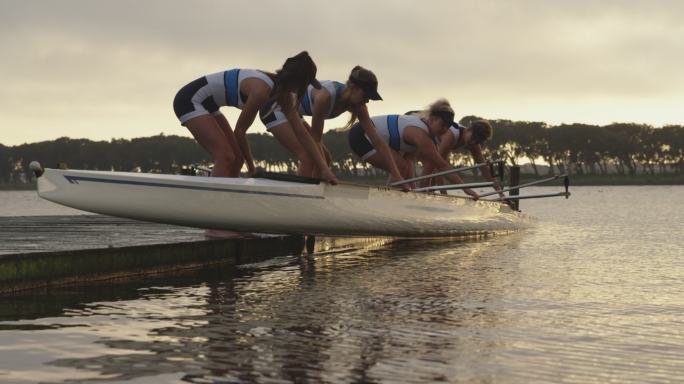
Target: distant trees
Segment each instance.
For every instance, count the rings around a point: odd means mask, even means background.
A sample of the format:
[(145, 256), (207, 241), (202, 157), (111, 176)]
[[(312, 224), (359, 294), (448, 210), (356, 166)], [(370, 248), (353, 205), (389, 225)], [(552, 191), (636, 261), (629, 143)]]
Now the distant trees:
[[(549, 173), (556, 169), (561, 172), (568, 171), (574, 174), (601, 174), (616, 173), (626, 175), (634, 175), (638, 173), (683, 173), (684, 166), (684, 126), (667, 126), (659, 129), (648, 125), (628, 123), (616, 123), (605, 126), (599, 126), (580, 124), (566, 124), (550, 127), (541, 122), (512, 122), (508, 120), (491, 120), (495, 135), (487, 149), (491, 157), (505, 159), (509, 164), (514, 164), (522, 159), (529, 161), (535, 173), (540, 173), (536, 167), (538, 159), (549, 165)], [(469, 115), (461, 121), (466, 124), (478, 118)]]
[(0, 145), (0, 183), (4, 183), (9, 182), (12, 171), (11, 159), (9, 151), (9, 148), (1, 144)]
[[(640, 124), (616, 123), (605, 126), (578, 124), (564, 124), (552, 127), (542, 122), (518, 122), (507, 120), (491, 120), (495, 134), (484, 150), (489, 159), (505, 159), (510, 165), (528, 161), (534, 173), (539, 174), (539, 162), (549, 165), (548, 172), (566, 171), (576, 174), (610, 174), (635, 175), (639, 173), (661, 174), (672, 173), (684, 174), (684, 127), (676, 125), (659, 128)], [(175, 173), (184, 165), (210, 163), (212, 157), (190, 137), (158, 135), (133, 139), (113, 139), (109, 141), (95, 141), (63, 137), (55, 140), (8, 147), (0, 144), (0, 183), (27, 181), (32, 177), (28, 167), (30, 161), (37, 160), (49, 168), (65, 162), (71, 168), (83, 169)], [(270, 171), (294, 173), (297, 165), (296, 160), (269, 133), (248, 134), (256, 164)], [(348, 145), (346, 131), (332, 130), (325, 133), (323, 139), (330, 151), (334, 170), (342, 175), (375, 174), (376, 170), (370, 168), (353, 154)], [(455, 165), (472, 163), (470, 156), (463, 150), (451, 154), (451, 160)], [(466, 115), (460, 122), (467, 126), (479, 117)]]

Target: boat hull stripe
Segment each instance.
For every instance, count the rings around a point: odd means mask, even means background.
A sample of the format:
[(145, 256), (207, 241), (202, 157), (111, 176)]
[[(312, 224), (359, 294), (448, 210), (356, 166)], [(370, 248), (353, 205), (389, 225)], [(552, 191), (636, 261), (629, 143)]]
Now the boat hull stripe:
[(185, 189), (234, 193), (263, 195), (304, 198), (313, 199), (324, 199), (325, 197), (321, 196), (317, 196), (277, 192), (255, 191), (250, 191), (235, 189), (208, 187), (204, 187), (184, 185), (160, 183), (124, 180), (120, 180), (100, 178), (68, 175), (64, 175), (65, 179), (72, 184), (79, 184), (78, 181), (84, 181), (104, 183), (119, 184), (155, 187)]

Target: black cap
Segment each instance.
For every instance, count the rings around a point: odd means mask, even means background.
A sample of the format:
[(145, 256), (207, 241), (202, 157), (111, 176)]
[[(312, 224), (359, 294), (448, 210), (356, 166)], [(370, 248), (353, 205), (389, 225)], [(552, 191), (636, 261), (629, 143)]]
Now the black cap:
[(382, 98), (377, 91), (378, 83), (377, 77), (375, 76), (373, 72), (360, 66), (357, 66), (353, 68), (351, 73), (349, 77), (349, 82), (361, 88), (368, 99), (373, 100), (382, 100)]

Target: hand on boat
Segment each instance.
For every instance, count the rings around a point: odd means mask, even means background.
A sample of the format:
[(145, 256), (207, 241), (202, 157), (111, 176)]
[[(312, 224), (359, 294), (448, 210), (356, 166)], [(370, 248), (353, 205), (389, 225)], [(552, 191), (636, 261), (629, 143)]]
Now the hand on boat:
[(495, 190), (501, 198), (504, 198), (505, 196), (505, 194), (501, 191), (502, 187), (500, 185), (496, 184), (495, 183), (494, 188)]
[(248, 173), (249, 177), (254, 177), (258, 174), (266, 170), (261, 167), (257, 167), (251, 170), (248, 170)]
[(329, 183), (329, 184), (334, 185), (338, 184), (338, 181), (335, 175), (331, 172), (329, 168), (322, 172), (321, 179)]
[[(388, 180), (387, 185), (390, 186), (394, 183), (399, 181), (403, 181), (404, 179), (403, 177), (399, 176), (395, 177), (391, 175), (390, 174), (390, 178)], [(408, 192), (412, 189), (411, 185), (413, 184), (411, 183), (407, 183), (399, 186), (404, 192)]]
[(474, 191), (471, 189), (464, 189), (464, 192), (470, 196), (471, 196), (473, 200), (477, 200), (479, 199), (479, 195)]

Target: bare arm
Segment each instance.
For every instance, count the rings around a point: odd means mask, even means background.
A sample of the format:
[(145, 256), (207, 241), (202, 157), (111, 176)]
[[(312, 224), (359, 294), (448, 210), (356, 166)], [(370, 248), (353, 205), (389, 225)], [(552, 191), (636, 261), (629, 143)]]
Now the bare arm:
[(324, 88), (315, 92), (314, 104), (312, 112), (311, 132), (314, 140), (319, 143), (321, 142), (324, 128), (324, 123), (327, 112), (330, 108), (331, 98), (330, 94)]
[[(404, 133), (404, 140), (417, 147), (417, 157), (424, 164), (430, 164), (432, 168), (438, 171), (446, 171), (454, 168), (445, 160), (440, 155), (432, 140), (426, 135), (424, 131), (416, 127), (406, 127)], [(448, 179), (455, 184), (461, 184), (464, 182), (456, 172), (445, 176)], [(464, 189), (464, 192), (476, 199), (478, 198), (477, 193), (470, 189)]]
[(254, 163), (248, 141), (247, 140), (246, 133), (248, 129), (252, 124), (259, 110), (268, 99), (268, 95), (266, 90), (259, 90), (251, 93), (248, 98), (246, 103), (243, 107), (236, 124), (235, 131), (235, 137), (241, 152), (247, 164), (249, 174), (252, 175), (255, 171)]
[(395, 161), (390, 148), (385, 141), (380, 138), (370, 117), (366, 106), (364, 105), (356, 109), (357, 116), (365, 133), (371, 141), (371, 143), (376, 150), (385, 161), (385, 162), (391, 175), (390, 182), (404, 180), (398, 168)]
[[(295, 107), (290, 107), (290, 108), (283, 106), (287, 119), (296, 135), (307, 152), (321, 171), (321, 175), (322, 179), (332, 184), (337, 184), (337, 179), (328, 166), (316, 142), (313, 138), (310, 131), (305, 126)], [(294, 95), (290, 94), (288, 97), (288, 102), (290, 106), (294, 105), (295, 101)]]
[(416, 176), (415, 171), (415, 162), (416, 158), (414, 153), (407, 153), (403, 156), (409, 166), (408, 169), (406, 176), (407, 179), (413, 178)]
[[(332, 165), (332, 159), (329, 151), (325, 145), (322, 141), (322, 137), (321, 136), (321, 141), (317, 141), (316, 143), (325, 159), (325, 160), (329, 167), (331, 163)], [(312, 127), (305, 121), (307, 120), (302, 120), (302, 123), (309, 132), (312, 132)], [(312, 138), (313, 136), (315, 141), (316, 140), (314, 135), (312, 133)]]
[[(485, 161), (480, 144), (472, 144), (467, 147), (471, 153), (472, 156), (476, 164), (484, 163)], [(484, 178), (489, 181), (494, 183), (493, 187), (496, 191), (500, 191), (501, 187), (497, 181), (493, 176), (490, 171), (489, 167), (485, 165), (480, 167), (480, 171), (482, 172)], [(500, 197), (504, 197), (504, 193), (499, 192)]]
[[(438, 148), (438, 152), (440, 156), (444, 159), (448, 159), (449, 153), (454, 144), (455, 139), (453, 135), (449, 132), (448, 132), (441, 136), (440, 141)], [(431, 179), (428, 179), (423, 181), (421, 186), (438, 185), (443, 181), (442, 177)], [(433, 165), (429, 163), (425, 163), (423, 169), (422, 175), (428, 175), (435, 172), (434, 171)], [(433, 181), (433, 183), (429, 182)]]
[[(324, 158), (329, 168), (332, 163), (332, 158), (329, 151), (325, 145), (322, 140), (316, 143)], [(321, 179), (321, 173), (319, 168), (315, 167), (313, 171), (313, 177)], [(307, 120), (302, 120), (302, 123), (309, 132), (311, 132), (312, 128), (306, 121)]]

